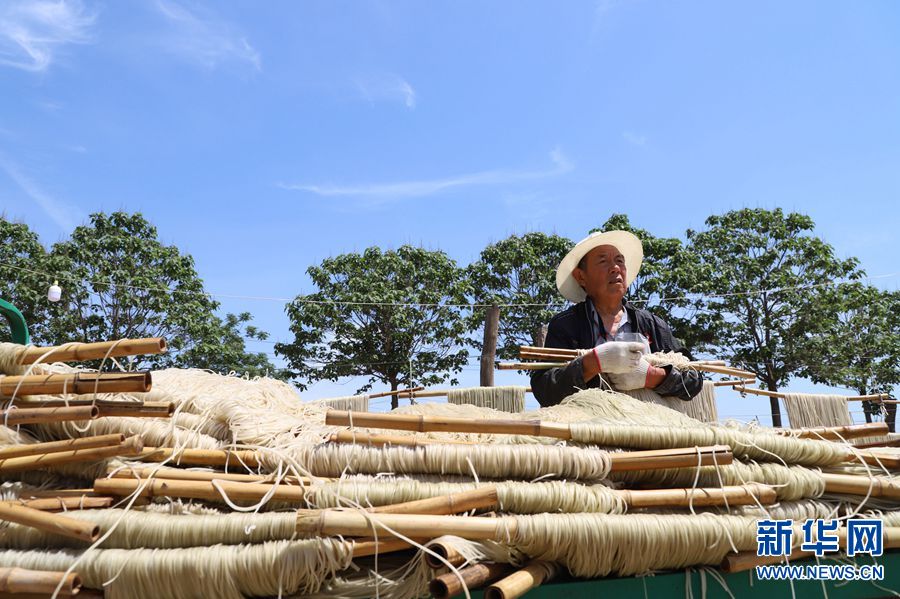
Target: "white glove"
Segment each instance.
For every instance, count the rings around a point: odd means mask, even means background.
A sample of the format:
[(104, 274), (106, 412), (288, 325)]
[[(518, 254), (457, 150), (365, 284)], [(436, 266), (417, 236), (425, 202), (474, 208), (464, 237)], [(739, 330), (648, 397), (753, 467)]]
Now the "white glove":
[(632, 371), (627, 373), (613, 374), (608, 375), (609, 381), (616, 390), (621, 391), (625, 391), (645, 388), (647, 383), (647, 377), (651, 365), (646, 359), (641, 358), (636, 368)]
[(592, 350), (601, 372), (606, 374), (615, 373), (627, 373), (633, 371), (638, 365), (641, 360), (644, 344), (636, 342), (617, 342), (613, 341), (600, 344)]

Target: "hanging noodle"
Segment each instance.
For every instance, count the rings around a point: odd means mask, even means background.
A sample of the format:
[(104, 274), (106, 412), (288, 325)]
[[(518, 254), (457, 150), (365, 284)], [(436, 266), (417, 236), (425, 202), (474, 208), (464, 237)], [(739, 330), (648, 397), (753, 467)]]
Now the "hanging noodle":
[(450, 389), (447, 394), (448, 402), (452, 404), (463, 405), (471, 405), (490, 408), (504, 412), (520, 413), (524, 411), (524, 401), (526, 388), (519, 386), (500, 386), (498, 387), (479, 387)]
[(678, 398), (661, 396), (650, 389), (642, 389), (626, 391), (624, 393), (641, 401), (664, 406), (679, 412), (699, 421), (709, 423), (714, 423), (718, 421), (718, 417), (715, 390), (715, 385), (710, 381), (705, 381), (699, 394), (689, 401), (685, 401)]
[(369, 411), (369, 394), (357, 395), (322, 399), (311, 403), (318, 403), (324, 405), (327, 409), (346, 410), (365, 412)]
[(844, 426), (854, 424), (848, 409), (846, 398), (839, 395), (815, 394), (785, 393), (784, 402), (789, 419), (792, 428), (827, 427)]

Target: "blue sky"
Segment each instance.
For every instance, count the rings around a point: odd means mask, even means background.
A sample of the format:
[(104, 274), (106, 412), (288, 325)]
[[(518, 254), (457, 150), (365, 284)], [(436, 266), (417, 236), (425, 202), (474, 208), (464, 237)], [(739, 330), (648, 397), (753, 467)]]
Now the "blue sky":
[[(142, 212), (158, 226), (161, 238), (192, 254), (210, 292), (285, 298), (310, 290), (305, 268), (327, 256), (375, 245), (390, 247), (412, 243), (445, 250), (461, 263), (472, 261), (486, 244), (516, 233), (538, 230), (579, 238), (614, 212), (627, 212), (633, 223), (661, 236), (682, 236), (686, 228), (700, 228), (707, 215), (745, 206), (803, 211), (815, 218), (818, 232), (843, 256), (856, 255), (870, 275), (896, 274), (900, 140), (900, 5), (890, 2), (663, 2), (606, 0), (597, 2), (186, 2), (6, 1), (0, 5), (0, 211), (33, 227), (47, 245), (64, 237), (92, 211), (124, 209)], [(289, 338), (282, 301), (220, 299), (226, 311), (250, 310), (275, 339)], [(726, 399), (721, 412), (741, 416), (767, 413), (766, 400)], [(352, 382), (314, 385), (310, 397), (353, 392)], [(884, 288), (897, 289), (899, 276), (872, 281)], [(478, 381), (475, 362), (462, 382)]]

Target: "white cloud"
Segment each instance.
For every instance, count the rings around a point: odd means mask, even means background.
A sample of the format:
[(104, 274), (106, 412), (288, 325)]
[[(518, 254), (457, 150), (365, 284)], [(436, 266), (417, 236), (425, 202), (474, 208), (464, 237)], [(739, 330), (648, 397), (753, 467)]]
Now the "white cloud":
[(558, 176), (572, 171), (574, 167), (558, 147), (549, 153), (553, 164), (552, 168), (540, 170), (492, 170), (436, 179), (353, 185), (278, 184), (284, 189), (310, 192), (324, 197), (353, 196), (382, 202), (406, 198), (429, 196), (449, 189), (461, 187), (509, 184), (524, 181), (541, 179)]
[(244, 36), (231, 25), (217, 16), (205, 11), (201, 15), (199, 10), (194, 12), (175, 2), (164, 0), (157, 0), (157, 8), (171, 26), (173, 30), (161, 40), (166, 50), (204, 68), (213, 69), (226, 62), (235, 62), (248, 64), (258, 71), (262, 69), (260, 53), (250, 44)]
[(641, 147), (645, 146), (648, 138), (644, 135), (636, 133), (632, 131), (625, 131), (622, 135), (623, 139), (628, 143), (634, 146)]
[(8, 1), (4, 1), (0, 10), (0, 64), (27, 71), (36, 72), (43, 72), (52, 64), (59, 49), (68, 44), (83, 44), (91, 41), (90, 30), (95, 20), (95, 15), (86, 12), (81, 2), (77, 0), (37, 1)]
[(357, 78), (356, 84), (362, 96), (370, 102), (379, 101), (400, 101), (409, 109), (415, 109), (417, 101), (417, 93), (411, 84), (403, 78), (396, 75), (382, 75), (377, 77)]
[(17, 184), (60, 229), (67, 233), (73, 229), (81, 219), (81, 215), (74, 209), (53, 197), (42, 189), (15, 164), (0, 156), (0, 168)]

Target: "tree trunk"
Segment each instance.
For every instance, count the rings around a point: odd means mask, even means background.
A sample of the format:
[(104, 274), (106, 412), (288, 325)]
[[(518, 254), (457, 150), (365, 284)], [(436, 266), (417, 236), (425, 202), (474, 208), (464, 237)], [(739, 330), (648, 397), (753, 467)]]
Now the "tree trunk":
[[(391, 398), (391, 406), (392, 410), (399, 407), (399, 396), (395, 394), (390, 396)], [(399, 382), (397, 377), (390, 377), (391, 390), (396, 391), (399, 386)]]
[[(863, 404), (864, 415), (866, 423), (872, 423), (872, 415), (875, 410), (876, 406), (875, 402), (865, 401), (861, 403)], [(860, 396), (867, 395), (867, 385), (863, 384), (857, 390)]]
[[(779, 399), (774, 397), (769, 398), (773, 425), (774, 428), (782, 428), (782, 421), (781, 417)], [(771, 376), (767, 376), (765, 379), (767, 390), (777, 392), (778, 390), (777, 386)], [(772, 368), (767, 364), (766, 366), (767, 372), (772, 373)]]
[(533, 346), (538, 347), (544, 347), (547, 331), (547, 325), (541, 324), (536, 327), (533, 333)]
[(487, 308), (485, 314), (484, 336), (483, 341), (483, 349), (481, 357), (480, 374), (480, 385), (483, 387), (489, 387), (494, 385), (494, 363), (496, 356), (497, 341), (499, 326), (499, 319), (500, 311), (498, 305), (494, 305)]
[[(782, 427), (782, 423), (779, 403), (779, 399), (774, 397), (769, 398), (773, 423), (773, 427), (780, 428)], [(777, 391), (777, 389), (768, 389), (770, 390)]]

